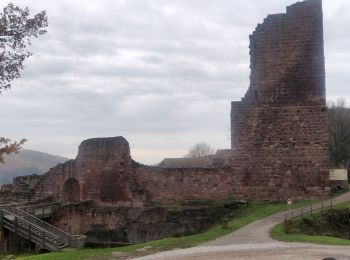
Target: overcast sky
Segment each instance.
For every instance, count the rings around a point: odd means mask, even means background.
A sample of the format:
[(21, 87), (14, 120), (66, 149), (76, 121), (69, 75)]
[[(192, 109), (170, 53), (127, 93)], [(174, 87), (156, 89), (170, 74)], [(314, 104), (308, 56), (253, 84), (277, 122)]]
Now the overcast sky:
[[(75, 158), (79, 143), (86, 138), (112, 136), (123, 136), (129, 141), (134, 159), (143, 163), (151, 164), (159, 162), (165, 157), (182, 157), (190, 146), (198, 142), (206, 142), (215, 148), (229, 148), (230, 102), (241, 98), (249, 86), (249, 63), (248, 36), (267, 14), (285, 12), (285, 7), (295, 2), (294, 0), (100, 0), (15, 0), (12, 2), (22, 7), (28, 6), (33, 13), (46, 9), (49, 19), (48, 33), (42, 37), (34, 40), (31, 49), (35, 55), (28, 59), (22, 78), (13, 82), (13, 88), (0, 96), (1, 135), (15, 139), (28, 138), (25, 148)], [(325, 45), (328, 99), (335, 100), (342, 95), (350, 101), (350, 36), (349, 32), (350, 18), (350, 0), (324, 0)], [(1, 1), (1, 10), (7, 1)]]

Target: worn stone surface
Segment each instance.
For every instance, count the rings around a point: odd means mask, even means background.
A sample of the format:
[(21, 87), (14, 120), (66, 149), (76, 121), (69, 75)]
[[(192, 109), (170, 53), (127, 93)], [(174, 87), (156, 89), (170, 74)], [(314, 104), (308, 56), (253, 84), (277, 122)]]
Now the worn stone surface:
[(232, 123), (232, 164), (234, 176), (233, 193), (243, 195), (251, 199), (268, 199), (305, 198), (318, 197), (329, 194), (329, 184), (328, 180), (329, 158), (328, 150), (329, 144), (327, 110), (325, 100), (325, 78), (322, 15), (322, 0), (309, 0), (289, 6), (286, 14), (269, 15), (256, 29), (250, 37), (251, 71), (250, 86), (242, 101), (232, 103), (231, 119)]
[[(232, 123), (232, 156), (230, 161), (225, 150), (221, 161), (216, 156), (210, 158), (210, 166), (165, 168), (144, 166), (133, 161), (130, 155), (129, 143), (122, 137), (88, 139), (82, 143), (76, 158), (53, 168), (38, 181), (34, 188), (34, 199), (52, 196), (55, 201), (71, 202), (76, 201), (93, 200), (99, 205), (119, 205), (139, 207), (154, 202), (172, 202), (196, 199), (211, 200), (219, 200), (234, 196), (255, 200), (283, 200), (289, 197), (298, 198), (315, 198), (329, 195), (329, 179), (328, 175), (329, 161), (328, 119), (325, 103), (325, 81), (322, 16), (322, 0), (307, 0), (288, 7), (286, 14), (269, 15), (256, 29), (250, 37), (251, 69), (251, 81), (249, 89), (241, 102), (233, 102), (231, 115)], [(16, 182), (5, 193), (24, 191)]]
[(235, 213), (237, 208), (244, 206), (244, 204), (235, 202), (229, 202), (218, 205), (180, 206), (181, 205), (173, 206), (128, 207), (98, 206), (92, 202), (84, 202), (75, 204), (63, 205), (55, 212), (54, 217), (50, 219), (51, 224), (74, 234), (84, 234), (88, 236), (88, 243), (93, 244), (113, 242), (126, 243), (137, 243), (169, 237), (186, 235), (200, 232), (209, 228), (214, 224), (219, 222), (222, 217), (229, 215), (232, 217)]
[(75, 160), (72, 160), (53, 168), (46, 174), (43, 177), (36, 189), (37, 196), (46, 196), (53, 195), (55, 201), (66, 201), (93, 200), (100, 205), (111, 204), (129, 205), (135, 202), (142, 201), (137, 192), (139, 188), (132, 173), (132, 161), (130, 155), (129, 143), (122, 137), (114, 137), (112, 138), (96, 138), (83, 141), (79, 147), (79, 151)]
[(34, 190), (37, 184), (41, 178), (41, 176), (37, 174), (33, 174), (31, 175), (16, 177), (13, 180), (13, 187), (14, 192), (23, 192), (30, 191)]
[(136, 180), (143, 189), (146, 200), (152, 202), (160, 202), (164, 203), (171, 202), (176, 202), (190, 200), (222, 200), (234, 196), (231, 194), (232, 182), (232, 172), (230, 167), (220, 168), (202, 168), (170, 169), (151, 167), (136, 164), (135, 167), (135, 172)]
[[(0, 192), (0, 203), (19, 202), (32, 199), (51, 200), (67, 203), (93, 200), (97, 207), (108, 207), (119, 206), (117, 210), (105, 212), (90, 208), (84, 209), (87, 217), (78, 214), (76, 209), (64, 210), (54, 223), (74, 233), (85, 233), (100, 230), (106, 240), (126, 240), (126, 234), (130, 234), (126, 241), (144, 241), (132, 238), (134, 233), (144, 230), (147, 238), (155, 239), (167, 235), (158, 233), (153, 229), (143, 229), (145, 222), (139, 221), (137, 228), (124, 231), (125, 222), (136, 214), (139, 208), (144, 215), (149, 210), (159, 217), (168, 215), (159, 209), (147, 208), (155, 204), (169, 204), (192, 200), (222, 200), (234, 197), (242, 197), (256, 201), (273, 200), (323, 198), (329, 195), (329, 146), (327, 110), (325, 102), (325, 79), (322, 18), (322, 0), (308, 0), (289, 6), (285, 14), (270, 15), (259, 25), (250, 37), (251, 72), (249, 89), (241, 102), (232, 102), (231, 120), (232, 124), (232, 146), (230, 159), (227, 155), (228, 151), (222, 151), (220, 156), (210, 158), (210, 165), (197, 165), (193, 167), (186, 162), (186, 167), (153, 167), (142, 165), (132, 160), (128, 142), (122, 137), (98, 138), (86, 140), (81, 143), (76, 159), (58, 165), (39, 178), (30, 179), (21, 178), (29, 183), (22, 186), (21, 181), (3, 187)], [(158, 230), (166, 231), (166, 222), (159, 221)], [(136, 209), (130, 213), (120, 212), (120, 207)], [(147, 213), (148, 218), (142, 219), (147, 222), (153, 213)], [(91, 237), (99, 234), (90, 233)], [(138, 233), (135, 237), (143, 237)], [(180, 227), (173, 227), (176, 231)]]
[[(32, 193), (28, 194), (28, 198), (33, 199), (51, 198), (55, 201), (66, 202), (93, 200), (99, 205), (145, 206), (154, 202), (168, 203), (189, 200), (221, 200), (231, 197), (232, 176), (230, 167), (192, 168), (184, 168), (167, 169), (160, 167), (152, 167), (139, 164), (131, 160), (129, 145), (125, 139), (120, 137), (112, 138), (98, 138), (85, 141), (80, 145), (77, 158), (58, 165), (40, 178)], [(7, 192), (10, 198), (18, 188), (16, 182)], [(21, 193), (16, 193), (19, 198)]]

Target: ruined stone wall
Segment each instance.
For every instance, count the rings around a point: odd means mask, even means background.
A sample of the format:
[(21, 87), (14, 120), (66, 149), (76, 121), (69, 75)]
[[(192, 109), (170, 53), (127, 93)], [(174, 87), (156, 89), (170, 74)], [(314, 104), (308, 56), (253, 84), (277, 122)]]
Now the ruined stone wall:
[(0, 191), (0, 205), (5, 204), (9, 204), (27, 202), (33, 200), (34, 196), (35, 198), (35, 194), (33, 191), (19, 192), (15, 192), (11, 190), (7, 190), (3, 191)]
[(63, 164), (58, 165), (45, 174), (36, 188), (36, 193), (39, 197), (52, 195), (55, 201), (64, 201), (68, 202), (89, 200), (93, 200), (101, 205), (118, 203), (128, 205), (131, 203), (142, 200), (137, 195), (138, 187), (134, 180), (132, 172), (132, 161), (130, 155), (129, 143), (123, 137), (116, 137), (114, 138), (99, 138), (87, 140), (81, 143), (76, 160), (71, 160)]
[[(124, 178), (129, 178), (125, 181), (114, 174), (120, 172), (120, 170), (117, 165), (108, 171), (101, 171), (106, 165), (94, 164), (93, 169), (100, 169), (100, 172), (91, 171), (87, 178), (79, 172), (72, 178), (78, 178), (80, 194), (79, 198), (74, 201), (94, 200), (98, 205), (111, 205), (138, 206), (147, 205), (153, 202), (164, 203), (178, 202), (188, 200), (220, 200), (229, 198), (232, 195), (231, 188), (232, 177), (230, 167), (217, 169), (211, 168), (169, 169), (145, 166), (134, 162), (132, 168), (125, 172)], [(44, 194), (47, 196), (54, 195), (54, 201), (69, 202), (73, 202), (66, 196), (75, 189), (65, 190), (64, 187), (70, 178), (68, 172), (69, 167), (61, 165), (57, 168), (53, 169), (46, 175), (38, 186), (36, 191), (39, 199)], [(105, 196), (101, 196), (100, 193), (92, 194), (95, 190), (104, 192)], [(130, 194), (130, 198), (125, 198), (122, 194)], [(118, 197), (118, 193), (122, 195)]]
[(29, 191), (34, 189), (41, 178), (41, 176), (36, 174), (33, 174), (31, 175), (16, 177), (13, 179), (13, 183), (14, 191), (17, 192), (22, 192)]
[(73, 234), (84, 234), (88, 236), (88, 243), (114, 242), (118, 243), (138, 243), (162, 238), (196, 233), (204, 230), (219, 222), (222, 217), (236, 215), (236, 209), (245, 206), (241, 203), (232, 201), (226, 201), (225, 203), (214, 205), (198, 205), (192, 206), (188, 205), (184, 206), (179, 205), (166, 207), (154, 206), (151, 207), (97, 206), (92, 202), (86, 202), (61, 206), (55, 213), (51, 219), (50, 223), (64, 230)]
[(107, 205), (142, 206), (155, 202), (169, 203), (187, 200), (218, 200), (225, 199), (231, 196), (231, 172), (230, 167), (218, 168), (202, 168), (170, 169), (146, 166), (136, 163), (131, 159), (128, 141), (121, 137), (103, 138), (90, 139), (82, 142), (76, 159), (56, 166), (43, 176), (35, 189), (36, 199), (53, 195), (53, 201), (69, 202), (91, 200), (95, 201), (99, 205)]
[(76, 159), (56, 166), (43, 176), (35, 188), (35, 197), (53, 196), (55, 201), (69, 202), (91, 200), (100, 205), (142, 206), (152, 202), (176, 202), (186, 200), (219, 200), (234, 196), (255, 200), (283, 200), (289, 197), (296, 198), (316, 198), (329, 195), (329, 179), (328, 175), (329, 159), (328, 121), (325, 100), (325, 80), (322, 15), (322, 0), (307, 0), (288, 7), (286, 14), (269, 15), (250, 37), (251, 73), (249, 89), (241, 102), (233, 102), (231, 114), (232, 126), (232, 157), (228, 167), (229, 160), (213, 161), (211, 168), (160, 168), (143, 166), (132, 161), (128, 142), (122, 137), (88, 139), (81, 143)]
[(139, 193), (140, 188), (135, 181), (132, 169), (132, 160), (130, 154), (130, 150), (128, 142), (122, 137), (114, 138), (99, 138), (86, 140), (80, 145), (78, 155), (76, 160), (77, 170), (79, 176), (81, 192), (81, 200), (93, 200), (101, 204), (111, 204), (118, 202), (125, 205), (142, 200)]
[[(122, 207), (102, 208), (98, 208), (94, 202), (91, 201), (87, 202), (72, 204), (61, 206), (55, 211), (54, 216), (50, 221), (50, 223), (72, 234), (78, 235), (79, 234), (85, 234), (92, 230), (98, 229), (111, 230), (118, 231), (118, 227), (125, 224), (125, 211)], [(120, 228), (119, 231), (124, 232)]]
[(189, 200), (221, 200), (226, 199), (233, 195), (231, 191), (232, 187), (232, 176), (230, 167), (220, 168), (203, 168), (167, 169), (138, 165), (135, 169), (135, 173), (136, 179), (139, 185), (143, 189), (147, 201), (167, 203), (168, 202), (179, 202)]
[(231, 114), (232, 147), (233, 153), (231, 160), (236, 183), (233, 187), (234, 193), (243, 195), (252, 199), (268, 199), (305, 198), (318, 197), (329, 194), (328, 170), (329, 166), (329, 158), (328, 121), (325, 100), (325, 77), (323, 43), (322, 0), (309, 0), (297, 3), (287, 8), (287, 13), (267, 16), (263, 24), (259, 24), (250, 38), (251, 70), (251, 84), (245, 96), (241, 102), (233, 102)]
[(252, 35), (250, 35), (250, 50), (251, 64), (250, 87), (243, 100), (243, 103), (255, 106), (261, 106), (265, 105), (272, 106), (321, 106), (325, 106), (325, 70), (324, 63), (323, 30), (322, 0), (307, 0), (287, 7), (287, 13), (270, 15), (265, 19), (263, 23), (258, 25)]
[(54, 201), (59, 201), (65, 198), (64, 187), (64, 182), (70, 178), (76, 178), (75, 164), (75, 160), (70, 160), (64, 163), (59, 164), (55, 167), (51, 168), (47, 173), (43, 175), (41, 179), (38, 183), (35, 188), (36, 199), (44, 198), (52, 195)]
[(34, 199), (35, 197), (35, 188), (39, 181), (40, 181), (41, 177), (40, 175), (32, 174), (32, 175), (17, 177), (13, 178), (13, 184), (9, 184), (3, 185), (0, 188), (0, 205), (2, 204), (19, 203), (26, 202)]

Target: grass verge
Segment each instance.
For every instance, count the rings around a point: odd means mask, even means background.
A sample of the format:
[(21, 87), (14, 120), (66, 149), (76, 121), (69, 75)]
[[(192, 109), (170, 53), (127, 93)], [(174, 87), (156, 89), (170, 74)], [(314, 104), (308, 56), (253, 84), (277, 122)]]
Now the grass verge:
[[(234, 231), (252, 222), (278, 212), (287, 210), (286, 202), (274, 202), (270, 203), (251, 203), (246, 207), (239, 210), (239, 216), (229, 222), (228, 228), (224, 229), (221, 225), (217, 225), (205, 232), (200, 234), (188, 236), (162, 239), (145, 243), (123, 247), (102, 249), (83, 249), (71, 252), (58, 252), (35, 255), (20, 256), (16, 259), (35, 260), (80, 260), (89, 257), (100, 256), (98, 257), (110, 256), (112, 252), (116, 252), (135, 253), (139, 249), (150, 247), (149, 252), (156, 252), (168, 250), (176, 248), (186, 248), (195, 246), (210, 241)], [(316, 201), (296, 201), (293, 207), (296, 208), (308, 205)]]
[(272, 238), (278, 240), (287, 242), (291, 242), (312, 243), (318, 244), (333, 245), (343, 245), (350, 246), (350, 240), (342, 239), (333, 237), (317, 236), (312, 236), (301, 234), (295, 231), (291, 234), (285, 234), (283, 229), (283, 223), (274, 227), (270, 232)]
[[(331, 245), (350, 246), (350, 240), (337, 238), (335, 237), (317, 236), (313, 236), (307, 235), (300, 233), (300, 231), (296, 229), (293, 229), (291, 234), (285, 234), (284, 231), (283, 223), (281, 223), (273, 228), (270, 232), (272, 238), (276, 240), (288, 242), (292, 242), (311, 243), (320, 244)], [(334, 208), (338, 209), (342, 209), (350, 207), (350, 202), (345, 203), (334, 206)], [(302, 218), (300, 217), (293, 219), (293, 222), (298, 221)]]

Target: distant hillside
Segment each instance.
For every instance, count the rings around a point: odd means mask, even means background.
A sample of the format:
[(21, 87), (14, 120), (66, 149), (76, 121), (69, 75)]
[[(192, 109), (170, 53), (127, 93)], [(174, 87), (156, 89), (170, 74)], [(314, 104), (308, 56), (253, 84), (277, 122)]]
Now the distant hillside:
[(35, 173), (38, 174), (42, 174), (48, 171), (52, 167), (58, 164), (70, 159), (66, 158), (49, 154), (36, 151), (28, 150), (23, 150), (16, 154), (12, 154), (5, 157), (5, 163), (0, 165), (0, 184), (4, 184), (12, 182), (13, 177), (31, 174)]

